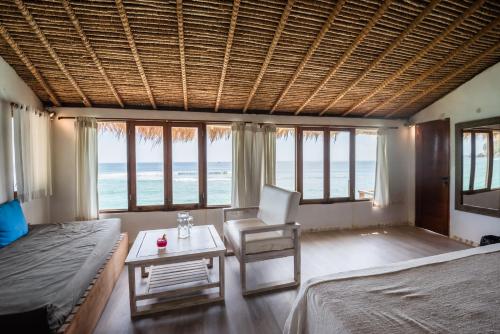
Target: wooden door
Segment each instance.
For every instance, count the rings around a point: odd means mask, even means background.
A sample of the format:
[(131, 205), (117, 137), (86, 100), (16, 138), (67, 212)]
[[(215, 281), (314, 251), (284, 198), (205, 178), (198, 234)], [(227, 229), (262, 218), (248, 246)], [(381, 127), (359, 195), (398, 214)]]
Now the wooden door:
[(415, 220), (417, 226), (445, 235), (449, 235), (449, 178), (450, 160), (449, 156), (450, 144), (450, 123), (448, 119), (417, 124), (415, 134), (416, 168), (415, 190), (416, 208)]

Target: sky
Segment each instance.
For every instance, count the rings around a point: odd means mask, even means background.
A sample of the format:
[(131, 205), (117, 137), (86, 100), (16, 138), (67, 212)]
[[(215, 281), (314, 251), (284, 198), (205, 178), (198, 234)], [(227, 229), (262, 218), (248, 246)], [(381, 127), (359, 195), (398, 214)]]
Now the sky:
[[(125, 163), (127, 159), (126, 152), (126, 139), (122, 136), (119, 140), (112, 133), (103, 133), (99, 132), (99, 163)], [(231, 161), (231, 148), (232, 142), (230, 138), (227, 140), (220, 140), (213, 143), (207, 142), (207, 158), (209, 162), (218, 162)], [(137, 157), (137, 162), (161, 162), (163, 158), (163, 145), (154, 145), (150, 142), (138, 141), (136, 145)], [(356, 156), (358, 160), (375, 160), (376, 154), (376, 136), (358, 135), (356, 139)], [(172, 155), (174, 162), (191, 162), (196, 161), (198, 153), (196, 141), (185, 143), (173, 143), (173, 154)], [(348, 147), (349, 138), (347, 133), (340, 133), (335, 140), (330, 143), (330, 155), (332, 161), (348, 161), (349, 152)], [(277, 139), (277, 161), (294, 161), (294, 137), (289, 136), (288, 138)], [(313, 139), (309, 139), (304, 141), (304, 161), (322, 161), (323, 157), (323, 146), (320, 141)]]

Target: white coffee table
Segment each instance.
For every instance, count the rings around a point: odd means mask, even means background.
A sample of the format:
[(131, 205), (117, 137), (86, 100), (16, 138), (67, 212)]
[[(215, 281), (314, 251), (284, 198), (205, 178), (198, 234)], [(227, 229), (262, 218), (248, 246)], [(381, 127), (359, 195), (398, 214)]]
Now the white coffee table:
[[(213, 225), (193, 226), (190, 238), (182, 239), (178, 238), (176, 229), (168, 229), (140, 231), (125, 261), (128, 267), (130, 302), (130, 309), (132, 317), (170, 310), (183, 307), (223, 301), (224, 297), (224, 259), (225, 247)], [(166, 233), (168, 244), (165, 250), (158, 250), (156, 240)], [(218, 257), (219, 261), (218, 272), (218, 279), (212, 267), (214, 257)], [(136, 270), (137, 266), (141, 268), (139, 276)]]

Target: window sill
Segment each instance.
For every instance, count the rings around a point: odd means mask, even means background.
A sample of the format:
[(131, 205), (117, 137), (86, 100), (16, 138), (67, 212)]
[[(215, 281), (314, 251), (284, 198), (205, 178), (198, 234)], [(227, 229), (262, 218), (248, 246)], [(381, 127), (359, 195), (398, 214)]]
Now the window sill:
[(199, 206), (186, 206), (180, 205), (182, 206), (176, 206), (168, 208), (150, 207), (140, 207), (136, 209), (128, 210), (129, 209), (113, 210), (100, 210), (99, 213), (102, 214), (125, 213), (132, 212), (166, 212), (185, 211), (187, 210), (192, 211), (201, 210), (218, 209), (229, 208), (231, 205), (217, 205), (201, 207)]

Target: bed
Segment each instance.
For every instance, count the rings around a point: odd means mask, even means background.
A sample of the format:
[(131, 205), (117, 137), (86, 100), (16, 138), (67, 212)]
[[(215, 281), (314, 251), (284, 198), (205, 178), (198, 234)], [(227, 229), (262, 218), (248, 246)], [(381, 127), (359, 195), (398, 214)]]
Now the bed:
[[(126, 247), (121, 246), (119, 255), (117, 254), (118, 246), (123, 243), (124, 235), (120, 234), (120, 219), (106, 219), (102, 220), (56, 224), (31, 225), (27, 236), (0, 250), (0, 327), (14, 329), (18, 332), (25, 332), (29, 330), (36, 333), (79, 332), (95, 325), (86, 322), (97, 322), (96, 312), (95, 308), (103, 309), (106, 300), (123, 265), (123, 260), (126, 253)], [(113, 268), (108, 267), (115, 262)], [(80, 324), (73, 324), (78, 320)]]
[(308, 281), (300, 290), (284, 328), (284, 334), (299, 333), (308, 334), (327, 333), (500, 333), (500, 244), (496, 244), (397, 263), (385, 266), (329, 275)]

